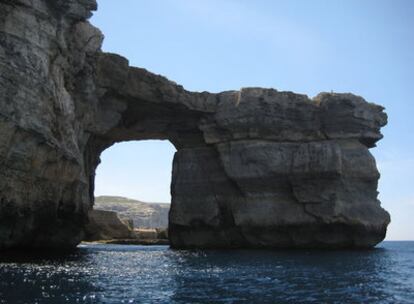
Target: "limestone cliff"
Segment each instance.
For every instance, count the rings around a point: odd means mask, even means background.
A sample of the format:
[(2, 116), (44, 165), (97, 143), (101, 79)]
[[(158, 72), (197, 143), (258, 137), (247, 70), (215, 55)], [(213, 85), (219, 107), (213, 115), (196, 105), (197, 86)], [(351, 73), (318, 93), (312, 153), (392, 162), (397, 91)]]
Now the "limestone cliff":
[(102, 34), (86, 21), (97, 2), (93, 0), (0, 0), (0, 248), (31, 247), (74, 247), (82, 238), (88, 212), (93, 206), (94, 176), (101, 152), (114, 143), (127, 140), (158, 139), (170, 140), (177, 149), (173, 165), (171, 209), (169, 219), (169, 234), (172, 246), (177, 248), (200, 247), (370, 247), (383, 240), (390, 218), (377, 199), (377, 183), (379, 176), (374, 159), (368, 150), (382, 137), (380, 129), (388, 121), (382, 107), (351, 94), (322, 93), (313, 99), (289, 92), (280, 92), (273, 89), (249, 88), (216, 94), (190, 92), (161, 76), (128, 65), (128, 61), (120, 56), (101, 52)]
[(162, 228), (166, 229), (168, 226), (168, 215), (170, 207), (170, 204), (166, 203), (149, 203), (118, 196), (99, 196), (95, 198), (94, 209), (99, 210), (105, 210), (117, 212), (121, 218), (131, 219), (135, 228)]

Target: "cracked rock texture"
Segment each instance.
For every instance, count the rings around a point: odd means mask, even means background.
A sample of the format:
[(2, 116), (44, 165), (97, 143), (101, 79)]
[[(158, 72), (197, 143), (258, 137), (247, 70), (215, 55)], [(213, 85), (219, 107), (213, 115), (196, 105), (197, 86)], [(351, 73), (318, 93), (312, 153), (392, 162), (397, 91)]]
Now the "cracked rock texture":
[(129, 66), (126, 58), (100, 51), (103, 35), (87, 21), (96, 6), (95, 0), (0, 0), (0, 248), (37, 247), (71, 248), (83, 238), (88, 212), (93, 206), (94, 176), (101, 152), (116, 142), (131, 140), (156, 139), (170, 140), (177, 149), (173, 164), (171, 189), (172, 203), (169, 219), (169, 237), (174, 248), (242, 247), (295, 248), (308, 247), (331, 248), (371, 247), (383, 240), (390, 218), (377, 199), (377, 183), (379, 176), (374, 159), (369, 151), (381, 137), (380, 128), (388, 122), (383, 108), (352, 94), (322, 93), (311, 100), (306, 96), (272, 89), (250, 88), (216, 94), (191, 92), (161, 76), (155, 75), (143, 69)]

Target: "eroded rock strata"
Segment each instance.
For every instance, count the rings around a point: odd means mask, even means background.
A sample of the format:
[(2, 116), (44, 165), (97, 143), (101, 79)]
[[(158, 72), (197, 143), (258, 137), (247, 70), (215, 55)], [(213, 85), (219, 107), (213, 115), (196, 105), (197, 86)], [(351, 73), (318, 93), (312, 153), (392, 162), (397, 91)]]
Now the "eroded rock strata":
[(250, 88), (216, 94), (190, 92), (165, 78), (136, 67), (130, 67), (126, 59), (117, 55), (104, 53), (100, 50), (103, 35), (87, 21), (96, 6), (95, 0), (0, 0), (0, 248), (31, 247), (74, 247), (82, 238), (88, 212), (93, 206), (94, 176), (101, 152), (116, 142), (129, 140), (158, 139), (170, 140), (177, 149), (173, 165), (171, 192), (172, 196), (169, 231), (172, 246), (178, 248), (201, 247), (371, 247), (384, 238), (390, 218), (377, 199), (377, 181), (379, 176), (374, 159), (368, 150), (382, 137), (380, 130), (387, 120), (382, 107), (351, 94), (323, 93), (310, 100), (307, 96), (272, 89)]

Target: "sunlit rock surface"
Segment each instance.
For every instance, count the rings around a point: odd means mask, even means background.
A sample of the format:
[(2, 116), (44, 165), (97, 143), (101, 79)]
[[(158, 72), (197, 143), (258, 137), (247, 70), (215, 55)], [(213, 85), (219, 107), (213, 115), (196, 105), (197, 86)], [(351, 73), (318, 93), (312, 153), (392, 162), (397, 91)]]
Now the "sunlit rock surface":
[(123, 220), (119, 217), (117, 213), (112, 211), (96, 210), (89, 210), (89, 219), (88, 223), (85, 228), (85, 241), (97, 241), (119, 239), (125, 239), (136, 238), (135, 234), (133, 231), (133, 227), (127, 220)]
[(169, 235), (172, 246), (178, 248), (199, 247), (327, 247), (332, 248), (373, 246), (384, 238), (390, 218), (377, 199), (377, 183), (379, 176), (374, 159), (368, 150), (382, 137), (380, 129), (388, 121), (382, 107), (351, 94), (323, 93), (311, 100), (306, 96), (272, 89), (250, 88), (216, 94), (191, 92), (161, 76), (155, 75), (141, 68), (130, 67), (127, 60), (120, 56), (101, 52), (102, 34), (87, 21), (96, 5), (95, 0), (0, 0), (0, 248), (33, 247), (74, 247), (83, 238), (88, 212), (93, 206), (94, 176), (101, 152), (116, 142), (145, 139), (169, 139), (177, 149), (173, 165), (171, 192), (172, 204), (169, 219)]
[(120, 218), (129, 219), (133, 221), (133, 226), (137, 228), (161, 228), (166, 229), (168, 226), (168, 215), (170, 207), (170, 204), (166, 203), (150, 203), (128, 198), (115, 196), (99, 196), (95, 198), (94, 209), (99, 210), (105, 210), (117, 212)]

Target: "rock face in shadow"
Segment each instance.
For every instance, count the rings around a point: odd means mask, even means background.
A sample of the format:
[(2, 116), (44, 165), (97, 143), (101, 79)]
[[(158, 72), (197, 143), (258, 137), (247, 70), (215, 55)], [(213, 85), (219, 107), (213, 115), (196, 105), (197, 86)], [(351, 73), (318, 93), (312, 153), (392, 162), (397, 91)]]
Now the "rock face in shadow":
[(377, 199), (377, 183), (379, 176), (374, 159), (369, 151), (381, 137), (380, 128), (388, 122), (383, 108), (352, 94), (323, 93), (312, 99), (306, 96), (272, 89), (249, 88), (215, 94), (191, 92), (161, 76), (128, 65), (128, 61), (121, 56), (100, 52), (103, 35), (86, 20), (96, 5), (94, 0), (57, 1), (53, 0), (0, 0), (0, 249), (24, 247), (74, 247), (83, 238), (88, 212), (93, 206), (94, 176), (101, 152), (116, 142), (131, 140), (156, 139), (170, 140), (177, 149), (173, 165), (171, 192), (172, 202), (169, 218), (169, 235), (172, 246), (176, 248), (250, 247), (283, 248), (319, 247), (328, 248), (372, 247), (384, 238), (390, 218)]

